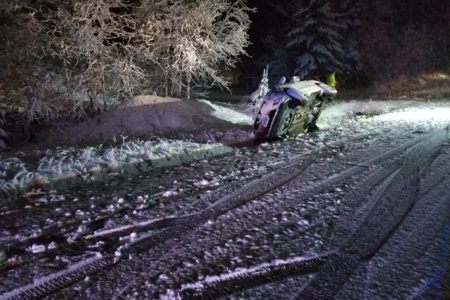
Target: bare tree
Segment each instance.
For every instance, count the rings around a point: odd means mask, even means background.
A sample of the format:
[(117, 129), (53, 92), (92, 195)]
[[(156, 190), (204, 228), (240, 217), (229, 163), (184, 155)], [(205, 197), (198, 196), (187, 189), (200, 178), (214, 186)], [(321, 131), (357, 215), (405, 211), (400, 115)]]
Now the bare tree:
[(244, 1), (240, 0), (235, 2), (220, 0), (209, 0), (207, 1), (196, 1), (191, 8), (186, 21), (186, 27), (191, 24), (190, 31), (187, 36), (181, 39), (180, 47), (177, 52), (181, 68), (186, 73), (187, 89), (187, 95), (189, 96), (191, 81), (196, 80), (202, 82), (210, 82), (226, 87), (228, 83), (220, 74), (219, 69), (220, 64), (224, 64), (228, 67), (234, 67), (239, 57), (246, 54), (245, 49), (249, 44), (247, 32), (250, 24), (249, 13), (252, 10), (246, 6)]
[[(121, 96), (132, 95), (140, 80), (144, 75), (142, 70), (134, 63), (124, 42), (130, 36), (126, 28), (135, 22), (134, 16), (128, 13), (129, 7), (121, 0), (100, 0), (96, 1), (80, 0), (73, 0), (70, 4), (58, 7), (51, 18), (54, 23), (52, 30), (48, 32), (51, 38), (53, 55), (59, 58), (63, 63), (66, 81), (80, 94), (87, 95), (91, 111), (100, 111), (118, 103)], [(74, 108), (81, 108), (80, 104)]]
[(164, 89), (167, 95), (171, 91), (180, 97), (182, 91), (182, 87), (186, 87), (186, 94), (189, 99), (192, 83), (207, 83), (227, 87), (227, 81), (219, 74), (219, 67), (222, 63), (229, 67), (233, 67), (239, 56), (246, 54), (245, 49), (249, 44), (247, 31), (250, 24), (249, 12), (254, 11), (246, 6), (244, 0), (232, 1), (227, 0), (177, 1), (149, 1), (143, 2), (139, 10), (136, 32), (136, 40), (141, 43), (135, 49), (152, 64), (160, 68), (163, 77)]
[(22, 96), (23, 102), (17, 105), (25, 107), (23, 122), (27, 124), (37, 121), (47, 121), (70, 117), (84, 117), (87, 109), (92, 112), (102, 111), (117, 104), (128, 95), (132, 95), (144, 73), (133, 61), (123, 43), (128, 34), (126, 30), (127, 23), (134, 21), (132, 16), (126, 13), (127, 6), (121, 0), (77, 1), (30, 1), (23, 0), (4, 3), (0, 7), (1, 13), (6, 19), (5, 34), (0, 42), (7, 45), (0, 54), (6, 63), (5, 71), (0, 76), (5, 77), (7, 82), (12, 82), (19, 77), (19, 86), (9, 87), (9, 91), (14, 89)]
[(135, 1), (121, 0), (13, 0), (0, 2), (0, 16), (3, 28), (0, 37), (0, 80), (5, 83), (0, 86), (10, 103), (15, 101), (22, 113), (22, 121), (27, 125), (37, 122), (85, 116), (89, 112), (100, 112), (115, 106), (132, 95), (145, 92), (153, 92), (166, 95), (190, 96), (192, 86), (196, 84), (228, 85), (218, 69), (222, 65), (232, 67), (249, 43), (247, 32), (250, 23), (249, 14), (252, 10), (246, 6), (244, 0), (194, 0), (190, 1), (150, 0)]

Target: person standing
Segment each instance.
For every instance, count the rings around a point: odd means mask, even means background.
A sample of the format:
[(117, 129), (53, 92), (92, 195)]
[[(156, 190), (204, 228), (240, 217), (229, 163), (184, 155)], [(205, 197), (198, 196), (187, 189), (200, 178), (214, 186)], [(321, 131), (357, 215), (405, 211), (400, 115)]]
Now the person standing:
[(336, 88), (336, 84), (337, 84), (335, 77), (335, 72), (332, 72), (328, 75), (327, 80), (327, 85), (332, 86), (330, 87)]

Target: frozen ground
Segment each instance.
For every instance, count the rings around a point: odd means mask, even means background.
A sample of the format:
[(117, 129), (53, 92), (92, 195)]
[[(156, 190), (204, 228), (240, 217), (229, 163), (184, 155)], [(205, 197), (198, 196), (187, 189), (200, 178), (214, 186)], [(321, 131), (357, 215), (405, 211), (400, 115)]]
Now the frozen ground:
[[(0, 274), (4, 276), (0, 288), (3, 297), (31, 295), (38, 297), (52, 293), (50, 298), (101, 299), (122, 298), (141, 299), (176, 298), (281, 299), (375, 299), (379, 298), (446, 299), (450, 292), (450, 274), (448, 269), (450, 236), (450, 139), (448, 127), (450, 123), (450, 102), (405, 102), (365, 101), (333, 104), (326, 109), (319, 123), (320, 131), (284, 141), (235, 150), (229, 155), (197, 161), (174, 168), (161, 168), (126, 179), (118, 177), (106, 183), (91, 183), (60, 193), (53, 191), (29, 197), (24, 208), (0, 208), (0, 242), (2, 246)], [(23, 290), (13, 290), (37, 280)]]
[[(45, 187), (50, 184), (50, 188), (57, 181), (59, 185), (64, 178), (70, 184), (82, 181), (103, 180), (107, 179), (107, 173), (120, 173), (128, 176), (138, 173), (140, 168), (144, 171), (155, 167), (170, 166), (198, 159), (224, 154), (232, 150), (219, 144), (202, 144), (188, 141), (193, 140), (204, 143), (219, 142), (230, 142), (237, 139), (250, 137), (250, 133), (242, 130), (231, 130), (227, 131), (210, 129), (196, 134), (188, 134), (180, 135), (185, 140), (156, 139), (127, 141), (124, 137), (120, 145), (115, 147), (105, 147), (101, 146), (81, 148), (67, 147), (62, 149), (50, 151), (40, 154), (38, 161), (32, 164), (26, 163), (27, 159), (20, 157), (10, 157), (0, 162), (0, 189), (3, 193), (3, 198), (14, 199), (20, 191), (26, 190), (30, 187)], [(380, 115), (386, 120), (390, 118), (394, 120), (399, 118), (404, 121), (412, 120), (436, 122), (446, 119), (449, 113), (445, 102), (432, 104), (410, 101), (352, 101), (354, 102), (334, 103), (326, 107), (317, 125), (323, 130), (331, 129), (343, 126), (351, 127), (351, 122), (363, 122), (362, 118)], [(211, 114), (217, 118), (235, 124), (252, 125), (252, 118), (242, 109), (238, 110), (204, 100), (199, 100), (212, 108)], [(370, 121), (380, 119), (375, 118)], [(164, 124), (158, 125), (164, 127)]]

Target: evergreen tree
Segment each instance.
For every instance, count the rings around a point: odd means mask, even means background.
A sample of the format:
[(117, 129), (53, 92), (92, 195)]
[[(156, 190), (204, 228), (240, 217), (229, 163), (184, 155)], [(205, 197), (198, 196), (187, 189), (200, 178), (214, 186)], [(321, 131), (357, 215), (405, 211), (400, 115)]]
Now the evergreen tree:
[(382, 3), (368, 0), (362, 0), (361, 15), (361, 20), (363, 20), (358, 37), (359, 42), (358, 49), (361, 56), (361, 63), (363, 71), (360, 77), (365, 81), (372, 82), (381, 79), (388, 78), (391, 68), (389, 61), (393, 51), (396, 47), (397, 37), (391, 1), (387, 1)]
[(360, 56), (358, 51), (357, 32), (361, 25), (361, 0), (346, 0), (341, 3), (339, 8), (342, 13), (340, 18), (338, 18), (339, 22), (340, 23), (345, 25), (346, 30), (343, 35), (344, 39), (344, 43), (343, 50), (344, 50), (343, 57), (344, 66), (347, 71), (353, 71), (357, 68), (360, 61)]
[(294, 73), (301, 77), (323, 77), (333, 71), (349, 68), (348, 62), (345, 61), (345, 40), (344, 35), (349, 25), (339, 20), (343, 18), (343, 14), (339, 12), (331, 6), (329, 2), (324, 0), (310, 0), (305, 8), (301, 8), (295, 13), (295, 17), (298, 23), (288, 34), (289, 40), (287, 47), (293, 49), (296, 54), (296, 66)]

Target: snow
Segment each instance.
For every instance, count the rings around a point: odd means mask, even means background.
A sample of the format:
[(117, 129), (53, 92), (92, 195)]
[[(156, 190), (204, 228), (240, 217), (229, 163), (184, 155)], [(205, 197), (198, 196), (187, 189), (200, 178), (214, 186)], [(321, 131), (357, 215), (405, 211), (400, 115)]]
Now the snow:
[(57, 249), (58, 246), (57, 245), (53, 240), (48, 246), (48, 249), (51, 250)]
[(217, 283), (235, 279), (236, 278), (242, 278), (249, 275), (264, 274), (269, 270), (275, 267), (284, 267), (289, 265), (301, 263), (309, 260), (324, 257), (328, 255), (333, 252), (330, 252), (319, 255), (315, 255), (296, 257), (289, 258), (285, 260), (279, 259), (274, 260), (269, 263), (263, 263), (253, 267), (247, 268), (238, 268), (231, 272), (218, 275), (207, 276), (200, 281), (193, 283), (186, 284), (182, 285), (181, 290), (182, 291), (187, 289), (200, 291), (204, 289), (206, 286), (213, 285)]
[(41, 253), (46, 251), (46, 249), (45, 245), (40, 245), (34, 244), (26, 249), (28, 250), (26, 251), (32, 252), (30, 253), (36, 254)]
[(188, 141), (163, 139), (145, 141), (141, 140), (127, 141), (124, 137), (122, 144), (118, 146), (105, 148), (101, 146), (95, 147), (89, 147), (78, 149), (73, 147), (69, 148), (46, 151), (41, 159), (34, 165), (29, 165), (18, 158), (10, 158), (0, 161), (0, 191), (14, 198), (17, 193), (27, 189), (29, 185), (45, 186), (58, 180), (66, 180), (76, 179), (86, 181), (101, 179), (107, 174), (116, 174), (133, 175), (137, 166), (146, 169), (175, 165), (194, 160), (232, 152), (233, 148), (217, 143), (201, 144)]
[(163, 197), (168, 198), (166, 197), (170, 197), (178, 194), (176, 193), (178, 192), (173, 191), (167, 191), (163, 193), (162, 196)]
[(227, 121), (234, 124), (245, 125), (252, 125), (254, 121), (253, 116), (249, 114), (242, 112), (220, 105), (211, 103), (210, 101), (201, 99), (203, 100), (198, 100), (201, 102), (209, 105), (213, 110), (212, 115), (217, 118)]
[(378, 116), (374, 118), (375, 120), (388, 121), (397, 121), (420, 122), (432, 122), (436, 124), (441, 123), (450, 122), (450, 107), (426, 107), (420, 108), (414, 107), (416, 108), (409, 108), (399, 111), (389, 113)]
[[(236, 231), (240, 234), (225, 235), (218, 240), (209, 237), (205, 239), (207, 248), (201, 248), (188, 252), (176, 249), (160, 261), (164, 261), (172, 258), (171, 254), (186, 253), (193, 258), (186, 262), (186, 268), (177, 266), (180, 280), (176, 281), (178, 286), (183, 283), (184, 270), (192, 270), (209, 261), (218, 261), (218, 258), (227, 257), (226, 270), (235, 269), (232, 272), (216, 276), (199, 277), (196, 283), (182, 286), (184, 288), (201, 289), (225, 281), (238, 277), (263, 273), (273, 267), (278, 267), (293, 263), (302, 263), (305, 259), (316, 258), (314, 254), (308, 257), (295, 257), (285, 260), (276, 260), (270, 261), (272, 254), (267, 258), (261, 259), (249, 258), (251, 254), (255, 255), (261, 251), (278, 254), (272, 257), (283, 258), (287, 255), (277, 255), (281, 252), (273, 252), (270, 248), (272, 240), (276, 245), (283, 240), (283, 235), (287, 236), (295, 232), (288, 228), (282, 232), (272, 232), (267, 229), (272, 228), (289, 223), (297, 224), (300, 228), (294, 228), (305, 233), (312, 227), (311, 236), (305, 236), (305, 244), (310, 246), (310, 251), (323, 252), (322, 235), (330, 225), (326, 224), (322, 229), (321, 221), (326, 220), (325, 216), (338, 216), (339, 210), (344, 209), (346, 204), (342, 196), (344, 208), (336, 208), (333, 203), (341, 203), (337, 196), (346, 193), (349, 187), (342, 184), (338, 187), (329, 185), (326, 193), (317, 194), (310, 200), (304, 201), (298, 209), (292, 213), (291, 206), (280, 206), (277, 215), (268, 213), (266, 222), (255, 225), (244, 222), (238, 224), (235, 228), (244, 228), (244, 231)], [(371, 101), (359, 102), (354, 101), (350, 102), (332, 103), (326, 109), (320, 121), (332, 128), (328, 131), (332, 137), (336, 139), (336, 132), (333, 128), (342, 128), (350, 137), (361, 127), (363, 132), (377, 129), (377, 124), (390, 124), (381, 128), (380, 132), (387, 131), (386, 127), (396, 129), (394, 125), (411, 124), (421, 126), (425, 124), (450, 124), (450, 103), (445, 104), (433, 103), (417, 103), (407, 102), (395, 103), (388, 101)], [(204, 161), (205, 169), (201, 168), (194, 175), (189, 173), (177, 181), (168, 177), (167, 181), (155, 185), (160, 187), (159, 191), (163, 196), (168, 195), (180, 187), (190, 184), (199, 188), (207, 188), (219, 182), (225, 182), (222, 176), (231, 176), (229, 170), (225, 173), (218, 167), (209, 169), (207, 166), (211, 160)], [(238, 208), (220, 220), (209, 220), (198, 232), (199, 236), (209, 232), (215, 233), (219, 228), (227, 228), (221, 225), (221, 221), (234, 222), (240, 216), (249, 217), (249, 221), (265, 215), (254, 214), (256, 206), (248, 206)], [(280, 159), (284, 161), (286, 157), (296, 153), (298, 145), (291, 149), (287, 147), (291, 144), (302, 144), (296, 141), (282, 141), (280, 142), (260, 145), (259, 149), (262, 153), (279, 154), (274, 159), (270, 156), (258, 155), (259, 161), (252, 157), (252, 162), (261, 165), (264, 160)], [(316, 148), (326, 144), (330, 139), (324, 139), (323, 143), (317, 140), (323, 134), (327, 134), (327, 128), (317, 133), (302, 135), (302, 141), (311, 148)], [(175, 278), (177, 274), (168, 272), (169, 280), (163, 273), (160, 278), (161, 282), (161, 288), (174, 287)], [(315, 177), (321, 169), (316, 172), (312, 172), (303, 177), (306, 185), (318, 183), (321, 177)], [(121, 206), (116, 204), (122, 204), (126, 201), (118, 196), (114, 196), (111, 207), (113, 210)], [(122, 257), (128, 257), (126, 247), (122, 247), (114, 254), (117, 261)], [(323, 163), (323, 167), (330, 167), (330, 174), (334, 174), (341, 170), (341, 166), (335, 167), (334, 164)], [(332, 211), (320, 216), (316, 219), (305, 216), (318, 211)], [(134, 242), (140, 239), (136, 233), (131, 233), (128, 238), (120, 241)], [(90, 157), (101, 157), (102, 152), (98, 149), (90, 152)], [(237, 250), (244, 249), (251, 249), (251, 253), (242, 253), (247, 256), (239, 257)], [(250, 262), (259, 264), (262, 260), (267, 262), (245, 269), (235, 267), (242, 266), (248, 266)], [(176, 291), (172, 291), (167, 295), (167, 299), (174, 299), (178, 297)], [(254, 152), (241, 150), (246, 159), (251, 157)], [(342, 154), (343, 150), (336, 146), (333, 150), (336, 156)], [(214, 269), (203, 275), (214, 274), (218, 270), (223, 273), (222, 267)], [(288, 256), (304, 255), (304, 252), (289, 252)], [(148, 194), (140, 196), (133, 196), (142, 201), (148, 198)], [(271, 211), (273, 202), (267, 202), (267, 211)], [(299, 194), (305, 189), (293, 189), (292, 193)], [(56, 165), (60, 157), (49, 157)], [(236, 164), (241, 164), (241, 160), (231, 157)], [(262, 203), (272, 196), (261, 197)], [(288, 200), (291, 195), (286, 192), (284, 195)], [(153, 290), (155, 286), (151, 285), (147, 290)], [(409, 126), (404, 127), (398, 126), (402, 129), (406, 128), (407, 133)], [(130, 218), (134, 223), (133, 217), (129, 212)], [(189, 277), (190, 282), (196, 277)], [(349, 159), (352, 152), (343, 152), (349, 154)], [(96, 244), (95, 247), (99, 248), (101, 244)], [(51, 249), (51, 245), (47, 245), (47, 249)], [(335, 159), (332, 163), (341, 160)], [(376, 141), (384, 140), (382, 137)], [(60, 169), (65, 169), (63, 164)], [(315, 227), (317, 223), (321, 227)], [(398, 132), (404, 133), (403, 129)], [(191, 166), (196, 167), (196, 163)], [(192, 189), (197, 193), (197, 189)], [(137, 153), (146, 153), (142, 151)], [(85, 226), (82, 231), (86, 230)], [(318, 228), (317, 232), (314, 228)]]
[[(76, 182), (81, 181), (103, 180), (104, 176), (117, 175), (136, 175), (132, 172), (138, 172), (136, 166), (147, 170), (158, 167), (171, 166), (194, 160), (232, 152), (233, 148), (217, 143), (201, 144), (188, 141), (163, 139), (155, 140), (137, 140), (129, 141), (122, 137), (122, 143), (114, 147), (107, 147), (99, 146), (95, 147), (77, 148), (73, 147), (46, 151), (35, 165), (31, 165), (15, 157), (0, 160), (0, 192), (13, 199), (22, 191), (26, 190), (31, 185), (38, 187), (48, 186), (57, 180), (65, 179)], [(386, 122), (395, 126), (406, 125), (413, 130), (422, 130), (435, 126), (447, 126), (450, 122), (450, 106), (448, 102), (398, 101), (367, 100), (361, 101), (332, 102), (326, 106), (318, 121), (318, 126), (321, 130), (320, 134), (325, 134), (329, 130), (338, 130), (350, 134), (356, 130), (360, 133), (370, 132)], [(253, 120), (251, 115), (204, 100), (200, 100), (214, 109), (213, 114), (217, 117), (238, 124), (251, 124)], [(195, 187), (204, 188), (217, 183), (205, 179), (194, 182)], [(174, 191), (167, 191), (164, 197), (174, 196)], [(301, 138), (308, 144), (308, 137), (302, 134)], [(258, 151), (263, 151), (267, 145), (261, 144)], [(119, 199), (118, 203), (124, 203)]]
[(434, 102), (404, 101), (393, 100), (389, 101), (381, 100), (371, 100), (367, 101), (357, 101), (335, 102), (327, 105), (321, 115), (317, 124), (319, 128), (323, 130), (332, 129), (342, 126), (356, 126), (360, 127), (361, 123), (385, 122), (401, 123), (408, 123), (412, 125), (447, 125), (450, 121), (450, 106), (448, 102)]
[(194, 182), (194, 186), (201, 188), (202, 188), (206, 187), (210, 185), (209, 181), (205, 180), (200, 180), (202, 181), (198, 181)]
[(132, 232), (130, 235), (130, 241), (135, 241), (136, 240), (138, 236), (136, 232)]

